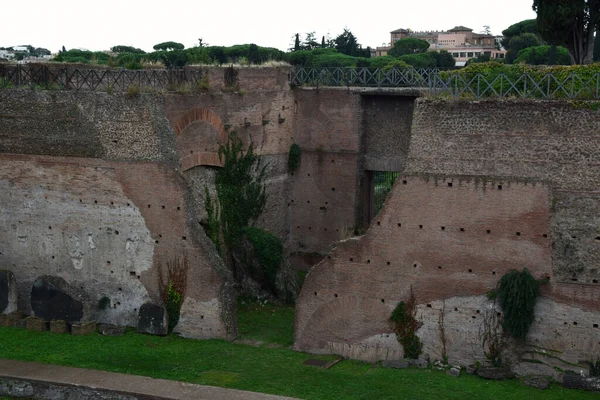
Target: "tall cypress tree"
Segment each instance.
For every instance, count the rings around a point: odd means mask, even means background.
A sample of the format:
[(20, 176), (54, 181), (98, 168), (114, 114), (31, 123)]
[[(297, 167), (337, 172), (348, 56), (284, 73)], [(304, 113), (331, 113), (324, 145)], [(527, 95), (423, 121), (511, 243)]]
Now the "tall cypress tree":
[(294, 51), (297, 51), (301, 49), (300, 46), (300, 44), (299, 33), (296, 33), (295, 38)]

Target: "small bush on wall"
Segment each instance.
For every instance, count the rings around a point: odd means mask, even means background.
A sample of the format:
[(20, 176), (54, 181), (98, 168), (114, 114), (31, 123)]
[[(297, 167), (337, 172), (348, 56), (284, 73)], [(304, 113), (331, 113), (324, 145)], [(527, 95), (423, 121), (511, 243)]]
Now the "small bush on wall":
[(497, 299), (503, 311), (504, 317), (502, 323), (503, 330), (515, 338), (525, 338), (531, 325), (534, 320), (534, 309), (539, 292), (540, 283), (531, 275), (526, 268), (521, 271), (513, 270), (504, 275), (498, 283), (496, 291)]
[(167, 312), (168, 316), (168, 329), (171, 333), (173, 329), (177, 324), (180, 316), (180, 310), (184, 300), (187, 283), (187, 275), (189, 268), (188, 258), (184, 254), (183, 258), (175, 257), (166, 261), (166, 272), (162, 263), (158, 263), (159, 283), (159, 292)]
[(299, 145), (295, 143), (290, 146), (290, 147), (288, 159), (288, 168), (290, 172), (294, 172), (297, 168), (299, 166), (301, 154), (301, 150)]
[(423, 345), (416, 332), (422, 324), (416, 319), (416, 308), (417, 304), (416, 297), (411, 286), (409, 298), (406, 302), (402, 301), (395, 308), (390, 318), (393, 328), (398, 340), (403, 347), (405, 358), (417, 359), (421, 353)]

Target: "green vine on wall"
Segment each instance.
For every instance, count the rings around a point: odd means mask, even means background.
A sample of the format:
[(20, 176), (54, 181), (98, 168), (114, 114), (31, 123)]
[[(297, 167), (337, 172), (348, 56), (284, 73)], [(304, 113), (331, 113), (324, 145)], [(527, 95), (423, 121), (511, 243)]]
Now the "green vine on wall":
[(406, 302), (402, 301), (395, 307), (389, 320), (393, 324), (393, 328), (398, 340), (403, 347), (405, 358), (417, 359), (421, 353), (423, 345), (416, 332), (422, 324), (416, 319), (417, 303), (416, 297), (411, 286), (409, 298)]
[(503, 276), (498, 283), (496, 290), (496, 298), (500, 305), (504, 315), (502, 322), (502, 326), (503, 330), (515, 338), (525, 338), (534, 320), (534, 309), (539, 292), (540, 282), (533, 277), (526, 268), (521, 271), (512, 270)]
[(288, 168), (290, 172), (294, 172), (297, 168), (299, 166), (301, 154), (301, 150), (299, 145), (295, 143), (293, 143), (290, 147), (289, 151), (288, 160)]

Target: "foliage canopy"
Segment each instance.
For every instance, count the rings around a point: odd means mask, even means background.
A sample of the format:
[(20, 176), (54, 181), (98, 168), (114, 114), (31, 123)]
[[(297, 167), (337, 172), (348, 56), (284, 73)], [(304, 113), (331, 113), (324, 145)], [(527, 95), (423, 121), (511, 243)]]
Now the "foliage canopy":
[(600, 0), (534, 0), (533, 8), (537, 13), (537, 25), (538, 31), (542, 38), (551, 44), (564, 46), (569, 51), (574, 64), (588, 64), (592, 62), (594, 41), (594, 34), (600, 22)]
[(424, 53), (429, 47), (429, 43), (424, 40), (416, 38), (404, 38), (395, 42), (393, 47), (389, 50), (388, 54), (391, 56), (398, 57), (409, 54)]
[(497, 298), (504, 314), (502, 324), (502, 328), (511, 335), (516, 338), (525, 338), (534, 319), (534, 309), (539, 292), (540, 283), (532, 276), (526, 268), (521, 271), (513, 270), (504, 275), (497, 284)]

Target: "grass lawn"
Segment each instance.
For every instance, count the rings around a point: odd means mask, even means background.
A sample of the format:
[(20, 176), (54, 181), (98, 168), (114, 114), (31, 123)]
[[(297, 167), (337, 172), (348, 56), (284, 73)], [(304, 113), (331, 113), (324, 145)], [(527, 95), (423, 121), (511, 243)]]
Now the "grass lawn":
[[(564, 389), (556, 385), (545, 391), (522, 386), (519, 381), (494, 382), (467, 375), (455, 378), (435, 370), (394, 370), (356, 361), (344, 360), (328, 370), (302, 365), (307, 358), (334, 359), (333, 355), (318, 357), (292, 351), (287, 347), (276, 347), (266, 344), (258, 347), (218, 340), (199, 341), (180, 338), (176, 336), (160, 337), (141, 335), (128, 331), (124, 337), (107, 337), (97, 334), (78, 336), (34, 332), (13, 328), (0, 328), (0, 358), (34, 361), (140, 375), (310, 399), (480, 399), (598, 399), (598, 394)], [(286, 307), (247, 303), (240, 305), (239, 325), (242, 338), (289, 346), (292, 342), (293, 309)]]

